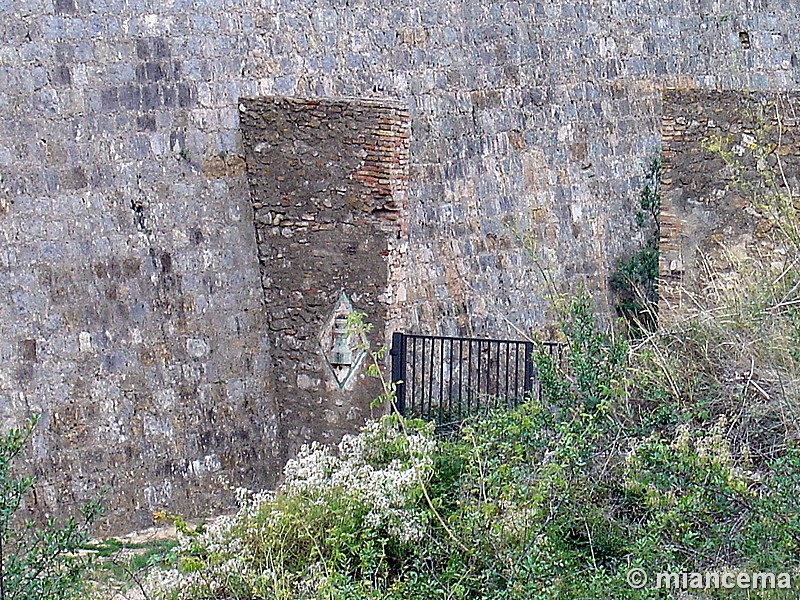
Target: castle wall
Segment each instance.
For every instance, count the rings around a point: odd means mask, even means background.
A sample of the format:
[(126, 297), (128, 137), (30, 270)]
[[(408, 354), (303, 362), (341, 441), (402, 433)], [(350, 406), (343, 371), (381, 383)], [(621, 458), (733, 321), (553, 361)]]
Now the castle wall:
[(796, 93), (754, 93), (671, 90), (664, 95), (662, 124), (663, 142), (663, 182), (660, 221), (660, 317), (668, 320), (694, 313), (721, 308), (747, 291), (762, 278), (779, 281), (793, 254), (795, 209), (794, 202), (800, 188), (800, 96)]
[(387, 98), (407, 106), (411, 123), (405, 320), (414, 332), (509, 335), (545, 326), (549, 294), (584, 286), (602, 310), (608, 306), (606, 279), (614, 259), (637, 245), (632, 209), (643, 166), (658, 149), (662, 86), (765, 90), (797, 87), (800, 19), (791, 3), (763, 0), (542, 1), (483, 3), (311, 0), (0, 0), (0, 296), (0, 418), (9, 424), (31, 410), (44, 413), (30, 462), (39, 477), (36, 501), (44, 512), (62, 511), (105, 482), (110, 488), (113, 526), (146, 524), (150, 510), (164, 507), (189, 513), (211, 512), (229, 501), (218, 480), (256, 487), (272, 483), (289, 444), (280, 434), (281, 397), (274, 395), (270, 341), (239, 116), (239, 99), (263, 96)]

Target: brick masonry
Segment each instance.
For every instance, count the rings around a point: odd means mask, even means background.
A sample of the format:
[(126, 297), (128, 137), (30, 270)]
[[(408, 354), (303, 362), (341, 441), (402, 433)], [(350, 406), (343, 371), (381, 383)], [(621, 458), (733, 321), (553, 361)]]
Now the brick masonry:
[(637, 246), (632, 215), (643, 167), (660, 144), (662, 88), (778, 90), (796, 89), (799, 77), (800, 18), (792, 3), (769, 0), (665, 0), (470, 2), (388, 0), (380, 4), (327, 0), (0, 0), (0, 296), (0, 423), (14, 423), (30, 410), (44, 413), (28, 464), (38, 474), (37, 505), (42, 512), (63, 512), (104, 483), (110, 485), (108, 528), (147, 525), (151, 510), (166, 508), (191, 514), (212, 512), (231, 503), (219, 482), (259, 487), (273, 483), (290, 442), (280, 436), (283, 398), (275, 394), (269, 314), (265, 303), (239, 112), (240, 97), (370, 98), (407, 107), (410, 121), (405, 321), (416, 332), (509, 335), (542, 330), (548, 321), (548, 295), (586, 287), (602, 310), (608, 303), (606, 279), (615, 259)]
[[(408, 166), (408, 111), (384, 103), (350, 100), (305, 100), (282, 98), (242, 99), (240, 107), (266, 309), (267, 333), (271, 342), (275, 393), (280, 402), (280, 438), (287, 441), (289, 455), (309, 441), (335, 441), (375, 413), (368, 407), (382, 391), (378, 379), (364, 375), (370, 358), (366, 354), (347, 377), (337, 378), (329, 362), (332, 340), (323, 335), (343, 292), (349, 298), (351, 309), (364, 314), (364, 322), (373, 328), (367, 337), (374, 353), (398, 324), (397, 318), (402, 312), (400, 289), (406, 277), (401, 265), (406, 245), (405, 213)], [(364, 350), (354, 334), (350, 344), (355, 359)]]
[(693, 309), (713, 309), (735, 286), (747, 283), (747, 273), (772, 273), (776, 278), (786, 265), (785, 240), (764, 206), (775, 206), (778, 193), (789, 199), (797, 196), (800, 189), (800, 96), (796, 93), (753, 93), (669, 90), (664, 94), (662, 123), (663, 163), (662, 211), (660, 217), (660, 314), (666, 318), (675, 318)]

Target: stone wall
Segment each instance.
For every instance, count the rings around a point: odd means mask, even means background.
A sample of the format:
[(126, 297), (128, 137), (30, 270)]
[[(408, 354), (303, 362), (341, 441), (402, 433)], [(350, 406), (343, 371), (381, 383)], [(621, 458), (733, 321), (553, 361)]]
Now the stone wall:
[(636, 247), (632, 207), (644, 165), (660, 144), (661, 87), (783, 90), (797, 87), (800, 18), (791, 3), (768, 0), (668, 0), (449, 2), (307, 0), (0, 0), (0, 296), (0, 421), (16, 422), (30, 410), (44, 413), (30, 463), (40, 477), (36, 501), (44, 512), (63, 511), (104, 482), (111, 487), (111, 524), (139, 526), (158, 508), (192, 513), (213, 511), (227, 501), (216, 486), (222, 476), (237, 485), (262, 486), (272, 484), (289, 442), (278, 435), (281, 398), (274, 394), (269, 330), (240, 129), (239, 98), (265, 96), (374, 98), (407, 106), (410, 119), (406, 325), (415, 332), (512, 335), (546, 326), (549, 293), (585, 286), (602, 309), (608, 304), (607, 275), (615, 259)]
[(800, 191), (800, 96), (796, 93), (746, 93), (672, 90), (664, 94), (662, 126), (663, 150), (663, 177), (660, 254), (660, 312), (663, 318), (674, 318), (694, 310), (712, 310), (751, 282), (751, 275), (778, 277), (786, 266), (786, 238), (780, 227), (792, 225), (781, 213), (781, 204), (794, 211), (792, 203)]
[[(31, 412), (43, 413), (29, 460), (37, 481), (33, 510), (39, 514), (65, 513), (104, 485), (109, 488), (107, 530), (148, 526), (157, 507), (196, 515), (228, 509), (233, 501), (226, 484), (259, 487), (274, 482), (286, 451), (278, 435), (278, 414), (273, 397), (264, 305), (236, 104), (243, 87), (240, 61), (231, 50), (242, 32), (244, 8), (213, 17), (197, 6), (188, 11), (178, 4), (85, 3), (53, 2), (0, 2), (0, 176), (5, 209), (0, 218), (0, 342), (0, 422), (7, 426)], [(219, 39), (201, 41), (206, 27), (213, 27)]]
[[(351, 432), (370, 415), (381, 414), (385, 406), (371, 412), (370, 405), (382, 392), (378, 378), (365, 376), (371, 352), (376, 353), (398, 323), (402, 307), (404, 276), (402, 261), (406, 246), (405, 212), (408, 165), (408, 113), (401, 108), (370, 101), (268, 98), (242, 101), (240, 107), (266, 309), (266, 333), (271, 341), (275, 395), (280, 399), (280, 438), (286, 440), (290, 454), (309, 441), (337, 441), (343, 433)], [(372, 331), (355, 331), (343, 321), (353, 310), (363, 314), (363, 321)], [(337, 333), (345, 342), (349, 355), (340, 365), (333, 357)]]

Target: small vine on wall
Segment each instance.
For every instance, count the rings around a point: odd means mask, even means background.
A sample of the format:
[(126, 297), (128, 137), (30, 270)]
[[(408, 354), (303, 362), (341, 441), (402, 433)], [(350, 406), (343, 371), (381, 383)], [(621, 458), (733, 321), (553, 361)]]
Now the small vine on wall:
[(637, 229), (644, 234), (643, 246), (628, 258), (618, 259), (609, 279), (610, 286), (614, 295), (614, 304), (618, 315), (626, 319), (633, 335), (638, 335), (654, 329), (657, 321), (658, 293), (659, 232), (658, 221), (660, 202), (661, 161), (660, 156), (654, 156), (650, 161), (646, 169), (643, 186), (640, 192), (639, 205), (635, 217)]

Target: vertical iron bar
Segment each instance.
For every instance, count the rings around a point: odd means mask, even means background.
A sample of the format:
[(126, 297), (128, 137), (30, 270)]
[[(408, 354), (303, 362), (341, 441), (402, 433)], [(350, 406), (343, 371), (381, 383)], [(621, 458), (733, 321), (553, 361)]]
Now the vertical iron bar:
[(492, 408), (492, 403), (491, 381), (492, 377), (492, 342), (487, 340), (485, 343), (485, 359), (484, 384), (485, 389), (484, 396), (484, 413)]
[(484, 340), (482, 346), (486, 345), (482, 349), (481, 353), (484, 360), (483, 366), (485, 367), (482, 378), (484, 387), (484, 391), (482, 399), (482, 409), (484, 415), (490, 409), (491, 405), (490, 401), (491, 397), (490, 384), (491, 386), (491, 369), (492, 365), (491, 356), (491, 342)]
[(411, 384), (410, 404), (409, 415), (414, 415), (414, 411), (416, 410), (416, 392), (417, 386), (416, 381), (417, 377), (416, 362), (416, 344), (417, 340), (416, 337), (412, 337), (411, 367), (412, 373), (410, 380)]
[(533, 361), (532, 357), (534, 349), (532, 342), (525, 342), (524, 349), (525, 347), (524, 366), (524, 392), (526, 395), (533, 391)]
[(459, 366), (458, 375), (459, 379), (458, 390), (458, 417), (460, 421), (462, 417), (463, 393), (462, 379), (463, 375), (463, 339), (458, 339), (459, 347)]
[(431, 337), (430, 360), (429, 384), (428, 395), (428, 419), (431, 419), (433, 411), (433, 390), (435, 347), (435, 339)]
[(451, 337), (449, 344), (450, 349), (449, 354), (448, 389), (448, 406), (451, 417), (455, 413), (454, 409), (453, 394), (453, 379), (454, 357), (454, 341)]
[(482, 345), (481, 340), (477, 340), (477, 348), (476, 352), (477, 356), (476, 375), (477, 381), (476, 390), (477, 388), (476, 405), (476, 413), (479, 413), (481, 409), (481, 375), (482, 349)]
[[(482, 407), (483, 415), (490, 408), (490, 398), (491, 394), (489, 389), (491, 378), (491, 342), (486, 341), (485, 344), (486, 347), (481, 349), (481, 354), (485, 370), (482, 377), (484, 388), (482, 399)], [(482, 347), (484, 344), (482, 341)]]
[(484, 360), (484, 365), (486, 369), (484, 372), (483, 378), (484, 391), (482, 399), (482, 405), (481, 407), (484, 414), (487, 412), (490, 407), (490, 402), (489, 402), (491, 394), (490, 390), (491, 376), (491, 342), (485, 340), (485, 348), (482, 348), (481, 353)]
[(406, 386), (404, 373), (406, 360), (405, 347), (405, 338), (402, 333), (396, 332), (392, 336), (392, 346), (390, 351), (391, 361), (391, 373), (392, 381), (395, 386), (395, 410), (402, 416), (406, 416), (405, 397)]
[(407, 348), (407, 343), (408, 339), (407, 336), (403, 335), (401, 341), (401, 347), (400, 352), (402, 359), (400, 373), (401, 380), (400, 389), (400, 402), (403, 413), (400, 413), (404, 415), (407, 413), (406, 400), (408, 387), (407, 368), (408, 355)]
[(444, 400), (444, 363), (445, 359), (444, 352), (444, 338), (440, 338), (439, 376), (439, 424), (443, 424), (443, 416), (444, 412), (443, 408)]
[(492, 341), (487, 341), (487, 373), (486, 382), (487, 386), (486, 393), (487, 400), (491, 400), (487, 404), (487, 410), (493, 408), (496, 401), (496, 396), (491, 389), (491, 383), (493, 366), (492, 355)]
[(497, 341), (496, 346), (496, 353), (495, 376), (495, 408), (499, 407), (500, 401), (500, 381), (499, 377), (500, 371), (500, 350), (501, 346), (500, 341)]
[(467, 378), (467, 416), (471, 415), (472, 387), (472, 340), (467, 340), (468, 350)]
[(507, 406), (511, 405), (510, 401), (509, 392), (509, 386), (510, 382), (509, 371), (510, 349), (510, 343), (505, 343), (505, 403)]
[(426, 338), (420, 338), (421, 348), (421, 374), (420, 397), (420, 418), (427, 418), (425, 411), (425, 377), (426, 355)]

